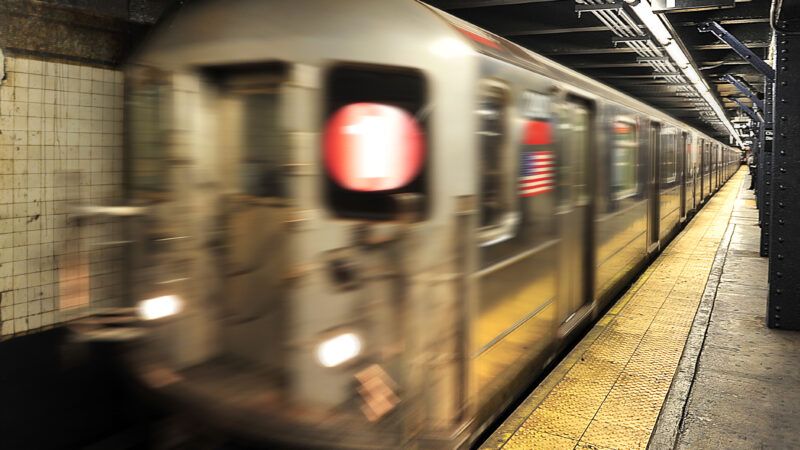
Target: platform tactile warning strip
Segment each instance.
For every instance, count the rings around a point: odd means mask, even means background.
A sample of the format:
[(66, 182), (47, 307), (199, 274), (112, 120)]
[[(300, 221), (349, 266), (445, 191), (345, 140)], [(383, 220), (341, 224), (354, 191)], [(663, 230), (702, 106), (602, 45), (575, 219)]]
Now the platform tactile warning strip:
[(740, 170), (709, 201), (687, 226), (575, 348), (506, 421), (483, 445), (482, 449), (642, 449), (646, 447), (678, 365), (709, 275), (717, 249), (723, 238), (745, 172)]

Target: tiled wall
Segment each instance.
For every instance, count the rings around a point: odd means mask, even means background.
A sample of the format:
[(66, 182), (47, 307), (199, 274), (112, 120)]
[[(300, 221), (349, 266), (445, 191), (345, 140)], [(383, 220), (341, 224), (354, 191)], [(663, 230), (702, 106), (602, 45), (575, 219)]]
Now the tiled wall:
[(95, 219), (78, 221), (73, 213), (75, 204), (111, 204), (119, 197), (121, 189), (123, 80), (121, 72), (93, 67), (5, 55), (5, 79), (0, 84), (0, 294), (0, 336), (6, 337), (48, 326), (97, 306), (113, 306), (118, 300), (119, 274), (117, 268), (121, 249), (113, 243), (118, 240), (118, 226)]

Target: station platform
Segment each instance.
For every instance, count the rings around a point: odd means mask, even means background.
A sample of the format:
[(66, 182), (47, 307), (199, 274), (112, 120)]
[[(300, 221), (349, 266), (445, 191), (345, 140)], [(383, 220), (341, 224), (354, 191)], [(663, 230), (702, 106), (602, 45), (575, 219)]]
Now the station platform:
[(644, 273), (498, 429), (482, 444), (481, 449), (549, 449), (796, 448), (800, 443), (800, 431), (795, 427), (800, 411), (800, 333), (767, 329), (765, 322), (767, 287), (767, 259), (759, 256), (758, 216), (746, 169), (741, 168), (701, 210)]

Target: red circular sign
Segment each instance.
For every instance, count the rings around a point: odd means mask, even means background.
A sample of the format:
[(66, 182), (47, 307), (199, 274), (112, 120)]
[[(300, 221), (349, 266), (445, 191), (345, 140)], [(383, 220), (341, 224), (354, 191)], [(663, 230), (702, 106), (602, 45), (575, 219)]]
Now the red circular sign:
[(420, 171), (423, 163), (425, 149), (422, 133), (416, 120), (406, 111), (397, 107), (375, 103), (353, 103), (345, 106), (336, 111), (326, 125), (324, 137), (324, 158), (326, 169), (335, 182), (345, 189), (367, 192), (382, 191), (400, 188), (412, 181)]

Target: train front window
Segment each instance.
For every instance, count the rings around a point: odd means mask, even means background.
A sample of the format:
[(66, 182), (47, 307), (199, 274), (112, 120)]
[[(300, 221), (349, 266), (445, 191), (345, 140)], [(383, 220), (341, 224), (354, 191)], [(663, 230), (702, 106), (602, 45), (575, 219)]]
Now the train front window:
[(418, 70), (399, 67), (342, 64), (329, 69), (326, 80), (325, 116), (321, 150), (324, 169), (324, 195), (330, 212), (339, 217), (352, 219), (380, 221), (393, 220), (405, 215), (420, 220), (426, 216), (429, 208), (428, 185), (429, 141), (426, 78)]
[(637, 150), (638, 146), (637, 131), (637, 126), (635, 122), (631, 120), (616, 120), (613, 125), (613, 142), (611, 164), (611, 183), (612, 195), (614, 199), (620, 199), (637, 194), (637, 181), (636, 177), (637, 165)]
[(664, 128), (662, 132), (661, 137), (661, 182), (664, 184), (671, 184), (675, 182), (677, 178), (677, 137), (676, 130)]

